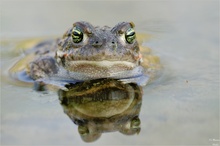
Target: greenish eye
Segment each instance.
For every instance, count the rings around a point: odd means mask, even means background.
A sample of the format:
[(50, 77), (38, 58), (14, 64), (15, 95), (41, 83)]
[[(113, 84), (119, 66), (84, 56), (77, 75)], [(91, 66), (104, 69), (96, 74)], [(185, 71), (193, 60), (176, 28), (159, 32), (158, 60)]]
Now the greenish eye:
[(136, 37), (135, 32), (133, 28), (131, 28), (127, 29), (127, 31), (125, 33), (125, 37), (126, 41), (130, 44), (134, 42), (132, 41), (134, 41)]
[(83, 33), (81, 29), (82, 28), (76, 27), (74, 27), (72, 31), (72, 38), (74, 43), (80, 43), (83, 39)]

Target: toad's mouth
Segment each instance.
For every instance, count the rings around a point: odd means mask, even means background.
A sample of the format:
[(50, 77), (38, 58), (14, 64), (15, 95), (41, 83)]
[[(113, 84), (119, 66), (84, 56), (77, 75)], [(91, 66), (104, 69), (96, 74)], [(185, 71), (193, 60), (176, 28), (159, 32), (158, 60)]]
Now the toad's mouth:
[(68, 61), (68, 64), (67, 61), (63, 67), (66, 70), (62, 70), (62, 68), (60, 68), (60, 74), (63, 74), (63, 71), (67, 71), (67, 76), (71, 77), (77, 80), (87, 80), (103, 78), (111, 78), (118, 79), (135, 77), (142, 75), (144, 70), (143, 71), (143, 67), (137, 64), (126, 61), (109, 61), (105, 60), (101, 61), (89, 61), (82, 60), (78, 61)]
[(69, 61), (69, 62), (64, 65), (66, 65), (65, 68), (70, 71), (76, 72), (89, 73), (101, 73), (99, 74), (107, 73), (111, 73), (125, 71), (134, 69), (137, 65), (137, 64), (131, 62), (125, 61), (110, 61), (106, 60), (100, 61), (92, 61), (80, 60), (78, 61)]

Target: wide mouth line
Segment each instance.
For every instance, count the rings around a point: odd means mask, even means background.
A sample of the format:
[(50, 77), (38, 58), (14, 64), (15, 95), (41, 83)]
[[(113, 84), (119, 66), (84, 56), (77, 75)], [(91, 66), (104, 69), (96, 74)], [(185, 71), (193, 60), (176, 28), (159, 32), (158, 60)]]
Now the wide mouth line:
[(108, 66), (121, 65), (125, 66), (134, 67), (136, 66), (136, 64), (131, 62), (125, 61), (110, 61), (108, 60), (96, 61), (80, 60), (76, 61), (71, 61), (70, 64), (79, 65), (84, 65), (82, 64), (89, 65), (93, 65), (104, 66)]

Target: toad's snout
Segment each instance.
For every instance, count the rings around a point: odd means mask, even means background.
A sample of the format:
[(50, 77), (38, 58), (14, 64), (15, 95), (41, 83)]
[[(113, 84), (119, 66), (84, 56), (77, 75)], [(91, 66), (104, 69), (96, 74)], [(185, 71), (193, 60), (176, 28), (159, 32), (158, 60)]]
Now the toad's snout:
[(103, 46), (106, 46), (114, 48), (117, 46), (117, 41), (115, 39), (111, 38), (104, 38), (102, 39), (98, 37), (96, 37), (92, 42), (92, 46), (96, 48), (99, 48)]

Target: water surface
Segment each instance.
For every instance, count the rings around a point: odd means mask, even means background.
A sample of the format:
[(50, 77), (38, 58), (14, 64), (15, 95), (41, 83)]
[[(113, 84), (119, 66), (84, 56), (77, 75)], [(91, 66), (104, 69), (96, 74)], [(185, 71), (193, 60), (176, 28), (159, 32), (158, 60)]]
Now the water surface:
[(217, 0), (203, 1), (175, 1), (171, 0), (163, 1), (152, 1), (108, 1), (104, 2), (96, 1), (73, 2), (69, 1), (34, 1), (30, 2), (26, 1), (3, 1), (1, 4), (1, 40), (4, 40), (1, 44), (1, 144), (4, 145), (62, 145), (66, 144), (73, 145), (85, 145), (78, 133), (76, 125), (63, 113), (63, 109), (59, 102), (56, 91), (48, 94), (41, 94), (34, 92), (30, 86), (19, 86), (8, 78), (7, 71), (11, 64), (16, 60), (20, 53), (13, 50), (15, 46), (22, 40), (28, 39), (34, 37), (41, 37), (58, 35), (62, 35), (75, 21), (84, 20), (88, 21), (95, 25), (107, 25), (112, 26), (121, 21), (133, 21), (136, 25), (136, 30), (141, 33), (151, 34), (152, 38), (144, 41), (143, 45), (151, 48), (154, 54), (159, 56), (163, 65), (163, 74), (157, 80), (145, 87), (140, 115), (141, 123), (141, 131), (139, 135), (127, 136), (117, 132), (105, 133), (92, 145), (133, 145), (137, 144), (144, 145), (212, 145), (219, 144), (219, 5)]

